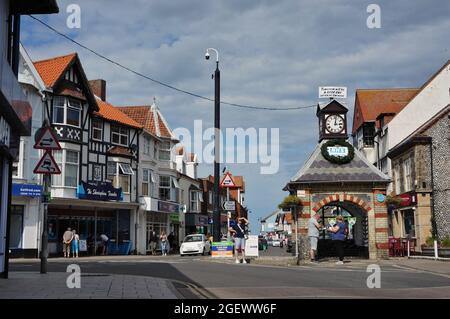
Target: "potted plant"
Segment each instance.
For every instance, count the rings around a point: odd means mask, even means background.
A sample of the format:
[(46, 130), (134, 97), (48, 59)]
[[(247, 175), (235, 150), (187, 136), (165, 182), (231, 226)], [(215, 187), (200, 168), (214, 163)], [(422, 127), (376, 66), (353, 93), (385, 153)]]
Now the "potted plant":
[(278, 206), (278, 208), (282, 209), (284, 211), (289, 211), (291, 208), (296, 207), (302, 206), (302, 202), (300, 198), (295, 195), (288, 195), (290, 196), (286, 196), (283, 200)]
[[(438, 256), (441, 257), (450, 257), (450, 237), (446, 236), (441, 240), (437, 240), (438, 252)], [(430, 256), (434, 256), (434, 244), (435, 238), (431, 236), (426, 239), (426, 243), (421, 245), (422, 251), (422, 255)]]

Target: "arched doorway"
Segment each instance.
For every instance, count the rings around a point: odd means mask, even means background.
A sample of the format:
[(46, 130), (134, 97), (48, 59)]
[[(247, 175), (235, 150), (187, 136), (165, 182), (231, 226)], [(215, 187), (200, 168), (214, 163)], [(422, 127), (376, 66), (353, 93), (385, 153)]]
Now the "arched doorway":
[(344, 246), (345, 256), (352, 257), (369, 258), (369, 234), (368, 215), (366, 210), (353, 202), (345, 201), (341, 202), (337, 201), (333, 201), (321, 207), (317, 212), (320, 216), (321, 225), (325, 226), (320, 233), (318, 248), (318, 258), (335, 257), (336, 255), (335, 249), (331, 239), (331, 233), (324, 229), (335, 224), (336, 217), (339, 215), (343, 216), (347, 226), (348, 231)]

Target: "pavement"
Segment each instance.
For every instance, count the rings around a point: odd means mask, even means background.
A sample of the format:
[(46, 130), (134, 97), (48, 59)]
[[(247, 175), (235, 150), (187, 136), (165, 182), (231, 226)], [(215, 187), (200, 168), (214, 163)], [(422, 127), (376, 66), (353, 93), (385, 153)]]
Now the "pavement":
[[(357, 259), (347, 260), (344, 265), (336, 265), (334, 259), (323, 260), (319, 263), (305, 263), (299, 266), (295, 265), (257, 264), (253, 259), (250, 264), (235, 264), (233, 259), (213, 258), (209, 256), (186, 256), (171, 255), (167, 256), (105, 256), (74, 259), (57, 258), (48, 260), (49, 275), (39, 275), (39, 260), (11, 260), (10, 269), (10, 280), (0, 280), (0, 298), (189, 298), (238, 298), (247, 299), (270, 298), (437, 298), (450, 298), (450, 262), (401, 258), (386, 260), (367, 260)], [(81, 289), (69, 289), (66, 285), (66, 279), (70, 274), (66, 273), (67, 266), (75, 262), (81, 269)], [(380, 266), (380, 288), (368, 288), (367, 283), (368, 278), (372, 273), (367, 271), (370, 265)], [(274, 256), (269, 253), (260, 259), (277, 261), (291, 258), (277, 255), (280, 251), (278, 247), (273, 247)]]

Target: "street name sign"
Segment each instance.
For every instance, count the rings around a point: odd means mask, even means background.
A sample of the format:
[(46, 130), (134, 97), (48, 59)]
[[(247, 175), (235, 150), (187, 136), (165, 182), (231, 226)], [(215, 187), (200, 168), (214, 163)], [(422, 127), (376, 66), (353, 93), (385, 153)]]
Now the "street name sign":
[(319, 87), (319, 98), (338, 98), (343, 99), (347, 98), (347, 87), (334, 87), (329, 86), (325, 87)]
[(46, 151), (43, 156), (38, 163), (33, 172), (36, 174), (60, 174), (61, 172), (53, 157), (49, 151)]
[(222, 204), (224, 210), (229, 211), (235, 211), (236, 209), (235, 201), (227, 201), (223, 202), (223, 206)]
[(227, 172), (221, 182), (220, 186), (223, 187), (235, 187), (236, 185), (232, 178), (230, 173)]
[(35, 149), (54, 150), (61, 150), (61, 147), (57, 138), (51, 127), (47, 126), (49, 127), (46, 127), (42, 128), (42, 132), (39, 137), (38, 137), (34, 146)]

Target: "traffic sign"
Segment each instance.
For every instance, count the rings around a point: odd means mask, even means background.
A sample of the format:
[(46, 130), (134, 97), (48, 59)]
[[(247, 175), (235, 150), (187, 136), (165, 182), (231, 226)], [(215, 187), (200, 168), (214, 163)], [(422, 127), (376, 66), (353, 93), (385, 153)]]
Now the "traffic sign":
[(220, 186), (223, 187), (235, 187), (236, 185), (232, 178), (230, 173), (227, 172), (221, 182)]
[(35, 149), (54, 150), (61, 150), (61, 147), (57, 138), (51, 127), (47, 126), (47, 127), (42, 128), (42, 132), (38, 138), (37, 137), (36, 142), (34, 146)]
[(236, 209), (235, 201), (224, 201), (222, 207), (223, 205), (223, 209), (227, 211), (235, 211)]
[(60, 169), (54, 159), (50, 152), (46, 151), (45, 153), (35, 168), (33, 172), (36, 174), (59, 174), (61, 173)]

